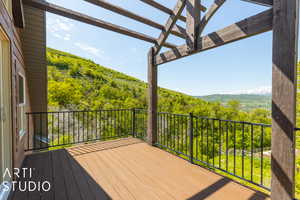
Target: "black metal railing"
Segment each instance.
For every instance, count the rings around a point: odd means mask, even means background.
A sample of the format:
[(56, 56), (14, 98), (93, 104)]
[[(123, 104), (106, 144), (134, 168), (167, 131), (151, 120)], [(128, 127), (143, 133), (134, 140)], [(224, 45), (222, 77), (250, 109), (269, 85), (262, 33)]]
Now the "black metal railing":
[(147, 114), (148, 114), (146, 110), (142, 109), (133, 109), (134, 116), (133, 117), (133, 123), (134, 131), (133, 129), (134, 136), (141, 139), (145, 141), (147, 140)]
[(27, 124), (28, 129), (26, 151), (36, 150), (40, 150), (59, 147), (60, 146), (67, 146), (79, 143), (89, 142), (99, 140), (106, 140), (131, 136), (136, 136), (144, 139), (146, 131), (146, 111), (139, 109), (119, 109), (117, 110), (82, 111), (70, 111), (48, 112), (43, 112), (27, 113)]
[[(268, 190), (270, 189), (271, 173), (270, 167), (271, 125), (238, 121), (226, 120), (195, 116), (193, 114), (185, 115), (159, 112), (157, 118), (158, 131), (157, 146), (191, 162), (238, 178)], [(30, 151), (50, 150), (63, 147), (70, 146), (74, 144), (102, 140), (106, 140), (131, 136), (147, 140), (147, 111), (143, 109), (119, 109), (117, 110), (81, 111), (68, 111), (27, 113), (27, 144), (25, 150)]]
[(192, 114), (187, 115), (164, 113), (158, 113), (158, 141), (157, 145), (162, 148), (168, 150), (185, 159), (190, 160), (192, 163), (208, 167), (212, 169), (216, 169), (266, 189), (270, 188), (271, 173), (270, 166), (270, 160), (271, 130), (270, 125), (254, 123), (215, 119), (211, 118), (193, 116)]

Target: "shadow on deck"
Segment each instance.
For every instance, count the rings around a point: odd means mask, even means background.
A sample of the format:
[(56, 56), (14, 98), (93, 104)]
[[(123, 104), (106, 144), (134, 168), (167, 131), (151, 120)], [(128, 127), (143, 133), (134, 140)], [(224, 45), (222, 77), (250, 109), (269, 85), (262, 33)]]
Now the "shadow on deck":
[[(204, 199), (225, 200), (260, 200), (269, 199), (269, 197), (259, 192), (250, 189), (205, 169), (191, 164), (158, 148), (152, 147), (137, 139), (132, 138), (82, 145), (70, 148), (33, 154), (26, 157), (23, 167), (34, 168), (33, 175), (29, 180), (36, 181), (49, 181), (51, 184), (51, 190), (47, 192), (42, 192), (36, 191), (32, 192), (16, 190), (10, 197), (11, 200), (33, 200), (37, 199), (52, 200), (78, 200), (111, 199), (161, 199), (165, 200), (174, 199), (183, 200), (181, 199), (198, 200)], [(21, 178), (21, 182), (27, 180)]]

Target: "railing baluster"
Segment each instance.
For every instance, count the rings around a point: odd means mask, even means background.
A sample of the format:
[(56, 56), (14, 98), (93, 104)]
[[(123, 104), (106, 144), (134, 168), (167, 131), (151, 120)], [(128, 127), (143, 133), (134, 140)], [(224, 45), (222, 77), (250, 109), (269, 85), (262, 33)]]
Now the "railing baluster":
[(251, 124), (251, 181), (253, 181), (253, 139), (254, 135), (253, 124)]
[(213, 163), (213, 167), (215, 167), (215, 138), (214, 129), (215, 121), (216, 120), (212, 119), (212, 136), (213, 146), (211, 147), (213, 147), (212, 151)]
[(62, 115), (63, 119), (63, 144), (65, 144), (65, 112), (63, 112), (63, 117)]
[(206, 143), (207, 141), (206, 146), (206, 163), (209, 164), (209, 145), (208, 147), (209, 143), (209, 119), (207, 119), (207, 121), (206, 126), (207, 124), (206, 131), (206, 135), (207, 139), (206, 137), (207, 140)]
[(246, 124), (242, 123), (242, 176), (244, 179), (244, 155), (245, 151), (244, 153), (245, 149), (245, 146), (244, 141), (245, 143), (244, 139), (245, 141), (245, 133), (243, 132), (245, 132), (244, 128), (245, 130), (245, 125)]
[(68, 141), (69, 144), (71, 140), (70, 139), (70, 112), (67, 113), (68, 117), (68, 123), (67, 121), (68, 127), (67, 125), (68, 129), (68, 139), (69, 143)]
[(181, 152), (184, 152), (184, 124), (183, 117), (179, 117), (180, 119), (180, 125), (181, 129), (180, 127), (181, 141)]
[(73, 143), (75, 143), (75, 112), (72, 112), (72, 117), (73, 119), (72, 123), (73, 121), (72, 126), (73, 131), (72, 135), (73, 139)]
[(57, 113), (57, 117), (58, 127), (58, 145), (60, 145), (60, 113)]
[(263, 145), (264, 130), (264, 128), (265, 127), (261, 126), (261, 144), (260, 142), (261, 150), (261, 166), (260, 164), (261, 169), (260, 171), (261, 174), (260, 177), (261, 175), (260, 179), (261, 177), (260, 184), (263, 185), (263, 150), (264, 152)]
[(188, 143), (190, 143), (189, 147), (190, 145), (190, 150), (189, 155), (190, 153), (189, 157), (190, 155), (190, 162), (193, 163), (193, 145), (194, 147), (193, 143), (194, 139), (193, 141), (194, 136), (193, 138), (194, 134), (193, 136), (193, 115), (194, 114), (190, 113), (189, 118), (189, 134), (190, 142)]
[(201, 118), (201, 159), (203, 162), (203, 151), (204, 153), (203, 149), (204, 143), (204, 139), (203, 134), (204, 134), (203, 130), (204, 126), (203, 128), (204, 123), (203, 122), (203, 118)]
[(236, 175), (236, 122), (234, 122), (234, 175)]
[(227, 120), (226, 123), (226, 171), (228, 171), (228, 155), (229, 157), (228, 153), (229, 151), (228, 147), (228, 143), (229, 137), (228, 139), (229, 135), (228, 122)]
[(222, 153), (221, 151), (222, 151), (221, 147), (223, 146), (221, 145), (222, 139), (222, 131), (221, 120), (217, 120), (219, 121), (219, 168), (221, 168), (221, 161), (222, 155), (221, 157)]
[(136, 117), (136, 113), (135, 109), (132, 109), (132, 136), (135, 137), (136, 137), (136, 131), (135, 126), (136, 122), (135, 124)]

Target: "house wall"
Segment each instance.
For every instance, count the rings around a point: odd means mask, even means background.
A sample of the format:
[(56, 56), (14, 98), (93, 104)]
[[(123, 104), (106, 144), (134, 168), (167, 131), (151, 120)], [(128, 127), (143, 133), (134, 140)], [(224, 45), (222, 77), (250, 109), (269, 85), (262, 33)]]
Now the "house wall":
[(25, 84), (25, 89), (26, 93), (25, 98), (26, 103), (23, 107), (24, 112), (30, 112), (30, 102), (28, 88), (28, 81), (25, 68), (26, 69), (22, 50), (22, 46), (21, 42), (20, 35), (21, 30), (15, 27), (13, 22), (11, 10), (11, 0), (5, 0), (5, 5), (3, 0), (0, 0), (0, 25), (2, 29), (8, 38), (10, 42), (10, 59), (11, 61), (9, 66), (11, 73), (11, 85), (10, 83), (11, 91), (11, 117), (12, 127), (11, 131), (12, 137), (12, 161), (13, 167), (20, 167), (23, 161), (24, 157), (24, 146), (27, 142), (26, 140), (27, 138), (25, 134), (22, 138), (19, 134), (20, 128), (18, 124), (20, 119), (18, 116), (18, 113), (20, 108), (18, 104), (18, 74), (23, 73), (26, 79)]
[(46, 50), (46, 35), (45, 12), (38, 9), (23, 5), (25, 20), (26, 25), (22, 32), (21, 36), (25, 61), (26, 69), (26, 73), (28, 81), (29, 87), (29, 94), (32, 112), (47, 112), (47, 73)]

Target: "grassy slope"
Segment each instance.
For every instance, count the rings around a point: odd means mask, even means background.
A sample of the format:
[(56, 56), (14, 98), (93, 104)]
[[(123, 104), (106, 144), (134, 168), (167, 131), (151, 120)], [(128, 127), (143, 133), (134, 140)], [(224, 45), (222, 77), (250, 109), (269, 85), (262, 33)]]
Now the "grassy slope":
[[(146, 108), (146, 93), (147, 83), (127, 75), (94, 63), (93, 61), (81, 58), (71, 54), (48, 48), (47, 50), (49, 89), (49, 101), (50, 105), (64, 107), (72, 106), (91, 109), (104, 108), (106, 109), (120, 107), (124, 108), (141, 107)], [(177, 99), (182, 100), (182, 104), (194, 99), (193, 97), (177, 92), (160, 88), (159, 91), (160, 98), (167, 103), (172, 105), (171, 101)], [(76, 93), (67, 93), (64, 89), (72, 90)], [(196, 103), (207, 103), (200, 100)], [(98, 102), (93, 102), (96, 98)], [(58, 91), (62, 94), (59, 94), (55, 91)], [(78, 92), (74, 91), (78, 88)], [(172, 104), (176, 104), (175, 100)]]
[[(48, 48), (47, 52), (48, 68), (48, 91), (49, 95), (48, 100), (49, 105), (56, 109), (85, 109), (94, 110), (98, 109), (133, 108), (147, 108), (147, 83), (122, 73), (109, 69), (97, 64), (90, 60), (85, 59), (63, 52)], [(187, 113), (192, 112), (196, 115), (227, 119), (233, 119), (241, 121), (251, 121), (265, 123), (269, 123), (269, 120), (264, 117), (257, 118), (257, 114), (252, 116), (243, 112), (222, 106), (220, 103), (210, 102), (174, 91), (166, 89), (159, 88), (159, 111), (175, 113)], [(261, 117), (265, 115), (262, 111)]]

